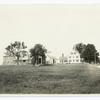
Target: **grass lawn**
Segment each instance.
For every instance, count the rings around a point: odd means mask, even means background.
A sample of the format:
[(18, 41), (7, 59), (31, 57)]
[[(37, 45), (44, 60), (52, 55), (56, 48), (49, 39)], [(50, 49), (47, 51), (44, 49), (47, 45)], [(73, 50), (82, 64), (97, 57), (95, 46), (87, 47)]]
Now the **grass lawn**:
[(62, 65), (44, 66), (39, 66), (41, 67), (29, 65), (19, 66), (0, 66), (0, 93), (3, 94), (85, 94), (96, 93), (100, 93), (100, 68), (97, 68), (96, 65), (82, 64), (65, 64), (67, 65)]

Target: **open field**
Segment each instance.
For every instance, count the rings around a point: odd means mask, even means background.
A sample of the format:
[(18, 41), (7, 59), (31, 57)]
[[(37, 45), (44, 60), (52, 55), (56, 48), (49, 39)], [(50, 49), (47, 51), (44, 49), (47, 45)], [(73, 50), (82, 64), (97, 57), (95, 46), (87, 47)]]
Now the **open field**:
[(30, 65), (24, 66), (0, 66), (0, 93), (3, 94), (85, 94), (96, 93), (100, 93), (100, 68), (97, 68), (96, 65), (82, 64), (70, 64), (68, 65), (60, 65), (46, 66), (42, 66), (38, 67)]

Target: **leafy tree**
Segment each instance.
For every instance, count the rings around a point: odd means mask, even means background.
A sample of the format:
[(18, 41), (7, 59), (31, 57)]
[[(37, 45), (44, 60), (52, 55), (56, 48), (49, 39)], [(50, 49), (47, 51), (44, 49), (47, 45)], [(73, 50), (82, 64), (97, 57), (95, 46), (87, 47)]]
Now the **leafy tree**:
[(16, 58), (17, 62), (18, 66), (19, 65), (19, 61), (20, 57), (24, 56), (22, 57), (26, 56), (27, 51), (24, 50), (28, 47), (24, 45), (26, 44), (24, 42), (14, 41), (16, 42), (12, 43), (5, 48), (7, 52), (6, 51), (6, 55), (12, 56)]
[(87, 44), (87, 45), (83, 53), (83, 55), (84, 61), (89, 63), (94, 62), (95, 63), (99, 61), (99, 56), (98, 58), (99, 54), (96, 49), (94, 45), (92, 44)]
[(38, 61), (40, 55), (42, 58), (42, 64), (45, 64), (46, 62), (46, 55), (45, 54), (47, 53), (47, 49), (41, 44), (37, 44), (32, 48), (30, 49), (31, 57), (32, 57), (32, 61), (33, 65), (38, 64), (39, 64), (39, 59)]
[(80, 57), (83, 58), (83, 52), (85, 51), (86, 45), (82, 43), (79, 43), (75, 45), (75, 50), (76, 50), (80, 53)]

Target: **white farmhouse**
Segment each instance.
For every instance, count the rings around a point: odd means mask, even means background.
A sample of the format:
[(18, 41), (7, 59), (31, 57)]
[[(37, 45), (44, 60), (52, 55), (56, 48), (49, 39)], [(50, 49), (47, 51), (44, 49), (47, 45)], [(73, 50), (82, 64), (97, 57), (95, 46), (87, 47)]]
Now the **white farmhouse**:
[[(17, 64), (17, 60), (14, 56), (10, 56), (5, 53), (5, 55), (3, 57), (3, 65), (16, 65)], [(24, 65), (30, 63), (30, 60), (28, 52), (27, 52), (25, 56), (24, 57), (22, 56), (20, 57), (19, 62), (20, 65)]]
[(67, 58), (68, 59), (68, 63), (81, 63), (81, 60), (79, 52), (74, 49), (70, 52), (70, 53)]
[(56, 57), (48, 55), (46, 55), (46, 63), (49, 64), (55, 64), (59, 62), (57, 62), (58, 60)]
[(65, 57), (63, 53), (61, 57), (59, 57), (59, 60), (61, 64), (66, 64), (77, 63), (81, 63), (81, 60), (79, 52), (74, 49), (66, 56)]

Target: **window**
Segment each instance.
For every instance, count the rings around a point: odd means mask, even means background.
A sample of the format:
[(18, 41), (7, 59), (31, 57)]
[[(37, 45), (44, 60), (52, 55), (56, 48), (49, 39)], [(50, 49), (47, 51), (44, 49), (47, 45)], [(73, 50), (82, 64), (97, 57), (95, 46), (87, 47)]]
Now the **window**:
[(73, 55), (73, 52), (71, 52), (71, 55)]
[(68, 57), (71, 58), (71, 56)]
[(76, 60), (76, 62), (79, 62), (79, 60)]
[(67, 62), (67, 60), (63, 61), (66, 62)]
[(26, 62), (26, 60), (23, 60), (23, 62)]
[(75, 57), (78, 58), (78, 56)]
[(74, 54), (76, 55), (75, 51)]
[(68, 61), (71, 62), (71, 60)]

